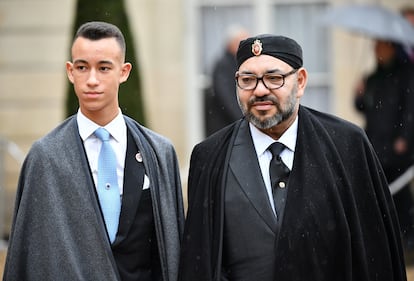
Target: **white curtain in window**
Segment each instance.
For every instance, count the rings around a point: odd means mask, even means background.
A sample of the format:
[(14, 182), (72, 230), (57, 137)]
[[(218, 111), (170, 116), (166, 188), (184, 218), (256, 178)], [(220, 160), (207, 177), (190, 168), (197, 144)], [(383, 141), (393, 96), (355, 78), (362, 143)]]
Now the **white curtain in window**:
[(245, 28), (250, 31), (254, 30), (253, 7), (246, 5), (229, 5), (225, 6), (207, 6), (201, 7), (201, 18), (202, 18), (200, 35), (201, 45), (203, 49), (201, 53), (203, 66), (202, 70), (204, 74), (210, 75), (211, 73), (212, 67), (216, 59), (224, 52), (226, 35), (228, 30), (231, 26), (239, 26)]
[(330, 80), (328, 75), (330, 66), (329, 61), (330, 47), (328, 34), (326, 29), (320, 24), (319, 19), (326, 8), (326, 4), (321, 3), (291, 4), (275, 4), (272, 10), (271, 23), (271, 29), (273, 33), (287, 36), (296, 40), (303, 47), (304, 65), (309, 73), (309, 79), (307, 89), (301, 103), (322, 111), (331, 112)]

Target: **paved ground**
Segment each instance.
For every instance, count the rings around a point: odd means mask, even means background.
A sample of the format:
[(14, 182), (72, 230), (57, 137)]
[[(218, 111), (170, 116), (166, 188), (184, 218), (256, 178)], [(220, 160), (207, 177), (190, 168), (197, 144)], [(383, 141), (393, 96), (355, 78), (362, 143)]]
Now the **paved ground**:
[[(410, 281), (414, 281), (414, 264), (407, 267), (407, 280)], [(2, 279), (3, 273), (4, 262), (5, 256), (5, 251), (3, 250), (4, 251), (0, 251), (0, 279)]]
[(414, 281), (414, 251), (410, 251), (409, 253), (405, 255), (406, 262), (407, 266), (407, 281)]

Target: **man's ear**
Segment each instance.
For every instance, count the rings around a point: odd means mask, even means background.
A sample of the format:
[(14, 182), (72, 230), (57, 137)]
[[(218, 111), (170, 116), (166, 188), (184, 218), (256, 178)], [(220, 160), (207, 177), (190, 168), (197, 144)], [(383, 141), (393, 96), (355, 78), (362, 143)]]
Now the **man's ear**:
[(74, 83), (73, 72), (73, 63), (69, 61), (67, 61), (66, 64), (66, 71), (68, 78), (71, 83)]
[(132, 70), (132, 64), (127, 62), (128, 63), (124, 63), (121, 69), (121, 73), (120, 82), (121, 83), (125, 82), (128, 78), (131, 70)]
[(298, 71), (297, 78), (298, 76), (298, 85), (297, 83), (298, 89), (298, 96), (303, 96), (304, 92), (305, 89), (307, 84), (308, 74), (305, 68), (301, 67)]

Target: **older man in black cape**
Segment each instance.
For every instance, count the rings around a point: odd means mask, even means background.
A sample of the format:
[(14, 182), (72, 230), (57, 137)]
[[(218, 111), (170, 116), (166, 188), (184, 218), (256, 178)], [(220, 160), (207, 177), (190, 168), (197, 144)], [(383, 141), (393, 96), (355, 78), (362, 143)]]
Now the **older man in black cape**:
[[(236, 75), (239, 101), (245, 117), (220, 131), (195, 147), (191, 158), (188, 187), (188, 211), (181, 256), (179, 281), (228, 280), (234, 281), (315, 280), (322, 281), (341, 280), (406, 280), (404, 261), (398, 224), (393, 204), (381, 166), (365, 134), (359, 127), (340, 119), (299, 105), (299, 101), (304, 92), (308, 75), (302, 64), (302, 50), (294, 40), (281, 36), (263, 35), (244, 40), (240, 44), (237, 55), (239, 70)], [(276, 158), (287, 166), (289, 172), (274, 187), (269, 178), (272, 174), (271, 158)], [(273, 157), (265, 146), (274, 142), (282, 143), (284, 148), (280, 155)], [(281, 201), (273, 201), (272, 196), (284, 191)]]

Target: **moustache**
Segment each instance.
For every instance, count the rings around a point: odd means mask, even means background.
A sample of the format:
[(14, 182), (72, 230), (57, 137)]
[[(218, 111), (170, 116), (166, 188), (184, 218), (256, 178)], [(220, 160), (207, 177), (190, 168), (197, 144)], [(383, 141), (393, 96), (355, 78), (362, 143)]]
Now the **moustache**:
[(250, 98), (248, 103), (251, 107), (254, 103), (261, 102), (270, 102), (276, 105), (279, 105), (279, 101), (278, 100), (275, 96), (270, 96), (270, 95), (268, 96), (256, 97), (254, 96)]

